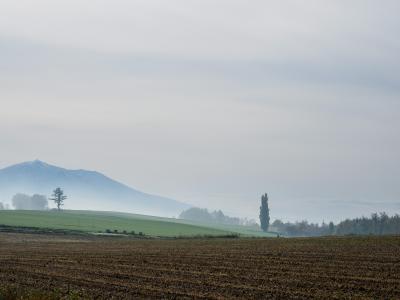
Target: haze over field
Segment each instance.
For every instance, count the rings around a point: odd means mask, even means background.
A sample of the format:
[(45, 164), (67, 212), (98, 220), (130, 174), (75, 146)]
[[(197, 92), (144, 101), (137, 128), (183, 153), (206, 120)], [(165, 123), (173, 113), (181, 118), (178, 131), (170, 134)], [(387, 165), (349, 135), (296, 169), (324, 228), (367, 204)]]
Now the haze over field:
[(400, 211), (400, 37), (399, 1), (346, 0), (272, 1), (151, 0), (129, 1), (48, 0), (28, 1), (3, 0), (0, 4), (0, 168), (38, 158), (55, 165), (73, 169), (95, 170), (121, 182), (152, 194), (160, 195), (193, 205), (222, 210), (230, 215), (257, 218), (261, 193), (269, 192), (271, 217), (287, 220), (335, 221), (382, 211), (392, 214)]
[[(129, 212), (139, 214), (154, 215), (168, 217), (178, 216), (181, 212), (190, 206), (167, 198), (148, 194), (130, 187), (105, 176), (103, 174), (93, 171), (81, 170), (71, 170), (51, 165), (41, 161), (37, 160), (36, 161), (26, 162), (8, 167), (0, 170), (0, 202), (7, 203), (5, 200), (10, 199), (15, 195), (19, 193), (24, 193), (29, 195), (40, 194), (46, 197), (50, 197), (55, 187), (63, 187), (68, 193), (67, 199), (63, 206), (64, 209), (99, 210)], [(50, 207), (55, 207), (55, 203), (51, 200)]]

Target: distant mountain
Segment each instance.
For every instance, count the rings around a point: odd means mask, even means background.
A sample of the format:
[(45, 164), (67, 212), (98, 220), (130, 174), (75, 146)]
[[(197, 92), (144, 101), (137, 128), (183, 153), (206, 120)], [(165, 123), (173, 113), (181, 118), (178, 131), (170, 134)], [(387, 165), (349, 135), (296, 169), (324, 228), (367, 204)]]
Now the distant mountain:
[(17, 193), (25, 193), (32, 194), (37, 193), (49, 196), (56, 187), (62, 187), (69, 198), (65, 202), (65, 208), (71, 209), (103, 210), (128, 212), (164, 216), (176, 216), (190, 206), (172, 199), (157, 196), (144, 193), (111, 179), (100, 173), (92, 171), (80, 170), (70, 170), (54, 166), (38, 160), (11, 166), (0, 170), (0, 202), (6, 203), (10, 203), (11, 197)]

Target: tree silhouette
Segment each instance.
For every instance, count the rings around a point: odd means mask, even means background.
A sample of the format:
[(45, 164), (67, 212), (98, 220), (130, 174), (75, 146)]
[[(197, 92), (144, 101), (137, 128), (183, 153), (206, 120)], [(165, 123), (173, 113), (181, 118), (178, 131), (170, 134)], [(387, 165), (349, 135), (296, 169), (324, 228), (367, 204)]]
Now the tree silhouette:
[(331, 221), (328, 226), (329, 230), (329, 234), (332, 235), (334, 234), (335, 230), (335, 226), (333, 222)]
[(49, 200), (51, 200), (55, 202), (57, 206), (57, 209), (60, 210), (60, 207), (65, 203), (63, 203), (66, 198), (67, 200), (67, 196), (65, 196), (63, 191), (62, 189), (58, 187), (53, 191), (52, 198), (49, 198)]
[(261, 197), (260, 217), (260, 222), (261, 228), (264, 232), (268, 231), (270, 220), (268, 202), (268, 195), (266, 194)]

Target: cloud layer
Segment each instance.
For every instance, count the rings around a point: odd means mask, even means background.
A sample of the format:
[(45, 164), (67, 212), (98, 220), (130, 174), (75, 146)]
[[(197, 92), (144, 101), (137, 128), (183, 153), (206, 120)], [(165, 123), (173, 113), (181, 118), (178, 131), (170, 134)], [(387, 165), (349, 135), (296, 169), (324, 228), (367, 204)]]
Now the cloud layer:
[(6, 1), (0, 4), (0, 147), (2, 151), (2, 165), (38, 158), (67, 167), (96, 169), (142, 190), (167, 196), (198, 205), (221, 209), (236, 215), (256, 217), (260, 194), (270, 192), (273, 217), (288, 219), (335, 220), (382, 210), (392, 213), (399, 212), (400, 184), (400, 140), (400, 59), (400, 22), (397, 17), (400, 6), (397, 1), (323, 1), (191, 1), (84, 1)]

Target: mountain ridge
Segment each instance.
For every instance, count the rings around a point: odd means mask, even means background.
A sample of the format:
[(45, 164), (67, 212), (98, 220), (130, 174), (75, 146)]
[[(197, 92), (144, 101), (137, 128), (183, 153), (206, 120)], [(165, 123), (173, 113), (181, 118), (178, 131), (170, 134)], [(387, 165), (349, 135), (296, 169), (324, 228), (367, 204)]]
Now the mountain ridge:
[(59, 186), (65, 189), (66, 194), (70, 196), (65, 204), (68, 209), (87, 209), (116, 210), (136, 213), (153, 214), (164, 216), (178, 215), (183, 210), (191, 206), (190, 205), (165, 197), (150, 194), (134, 189), (127, 185), (117, 181), (99, 172), (80, 169), (68, 169), (49, 164), (38, 159), (36, 160), (23, 162), (0, 169), (0, 201), (5, 202), (9, 199), (16, 193), (20, 192), (32, 194), (35, 193), (45, 194), (47, 197), (55, 187)]

